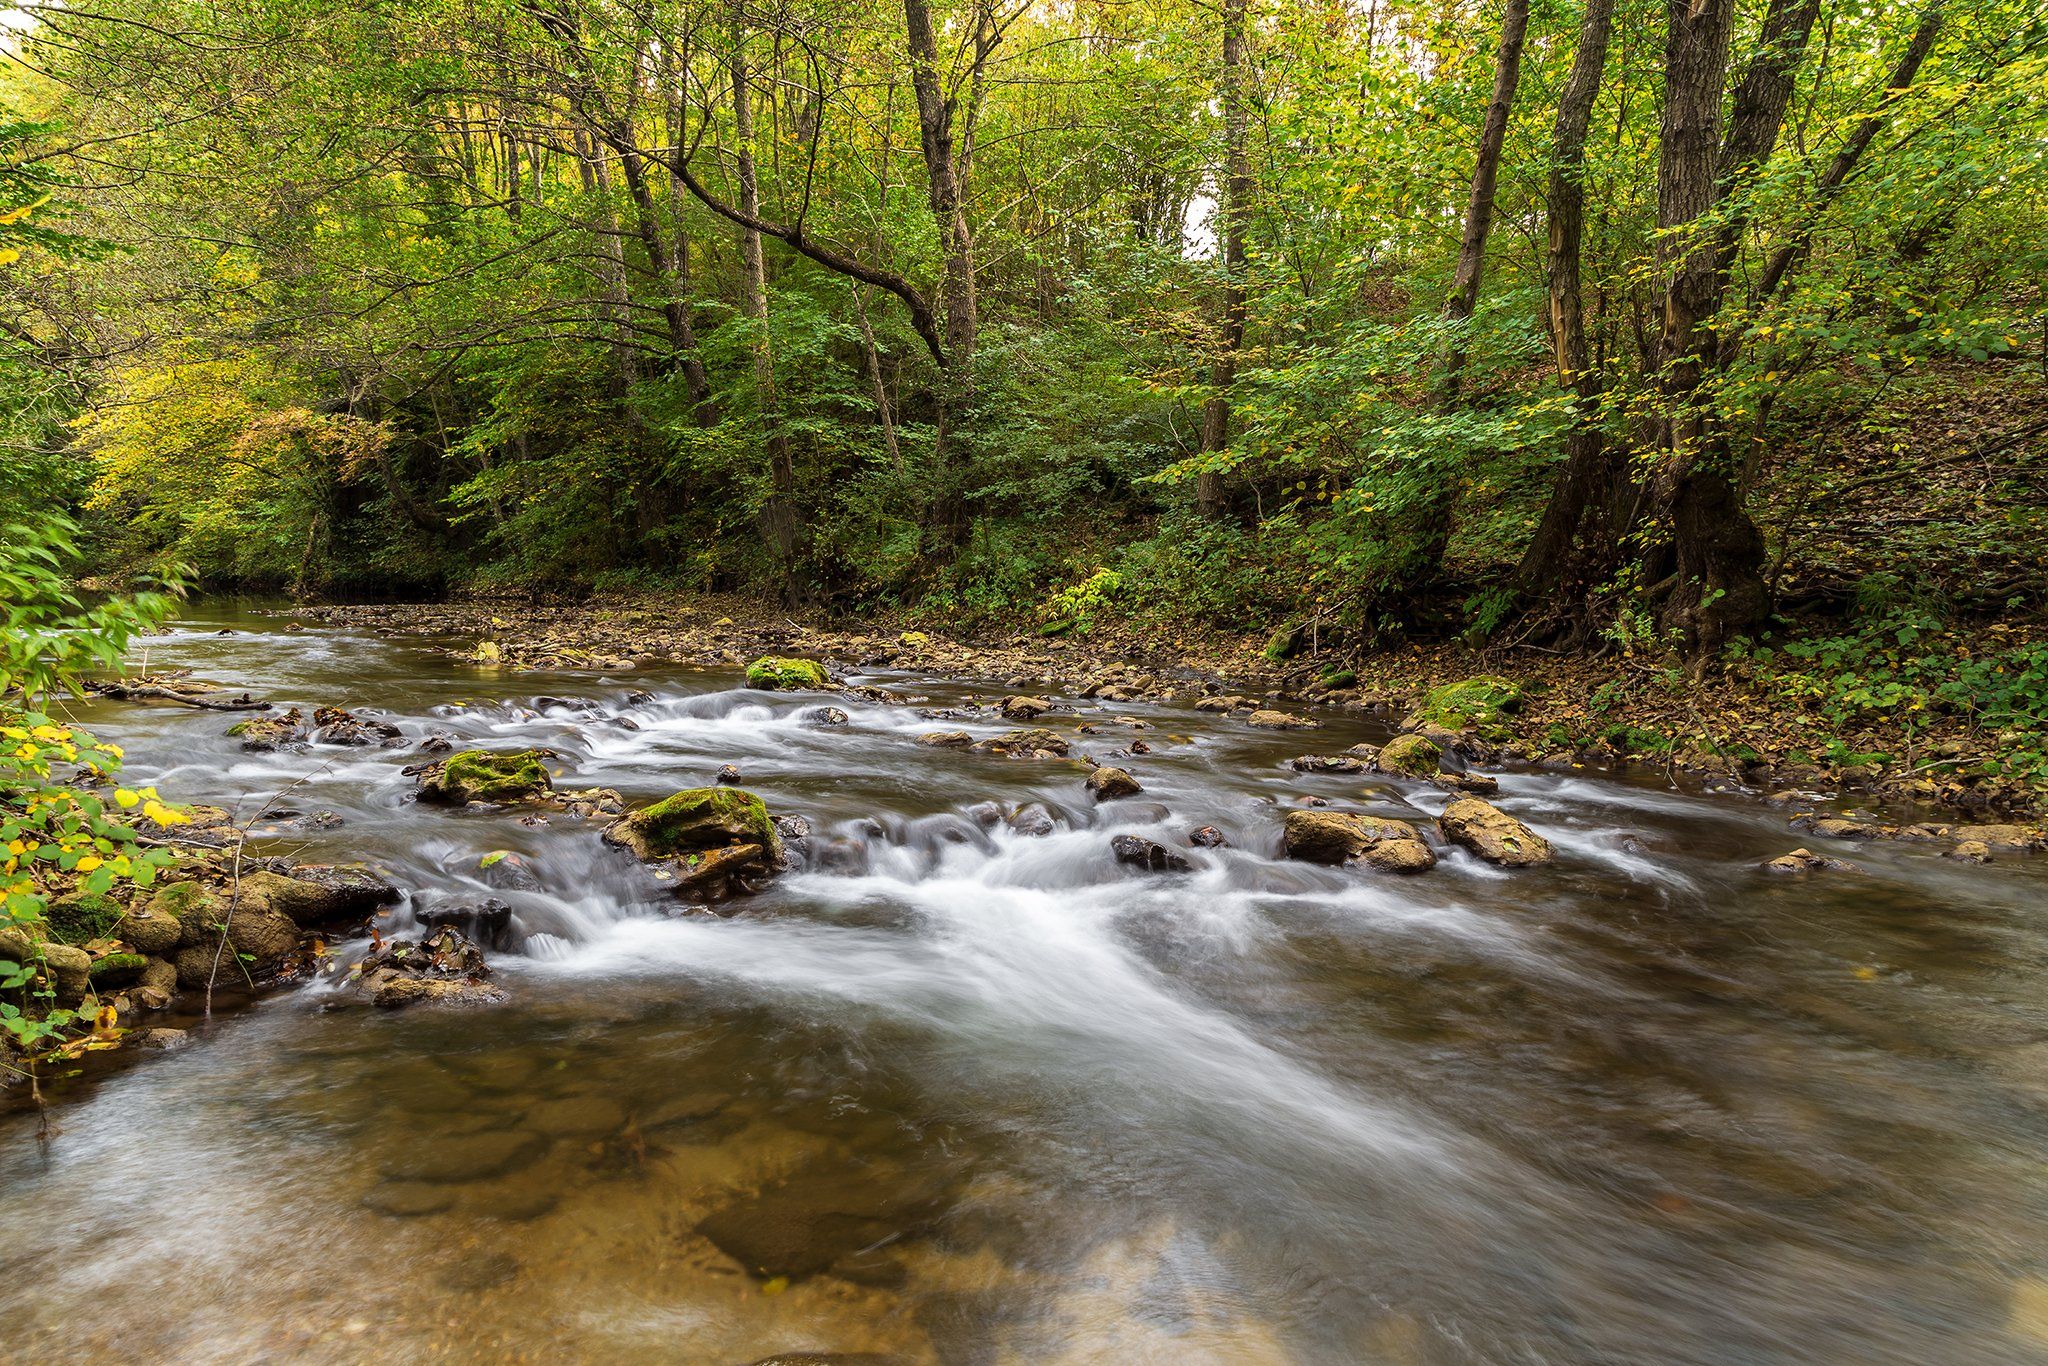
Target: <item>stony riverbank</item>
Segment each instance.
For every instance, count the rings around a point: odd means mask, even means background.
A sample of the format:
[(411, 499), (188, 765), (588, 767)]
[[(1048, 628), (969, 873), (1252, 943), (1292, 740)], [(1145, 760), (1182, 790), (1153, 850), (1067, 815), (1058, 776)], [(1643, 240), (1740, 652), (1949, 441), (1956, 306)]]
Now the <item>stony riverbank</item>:
[(627, 670), (660, 662), (735, 668), (764, 653), (812, 654), (841, 668), (902, 669), (989, 681), (997, 689), (1108, 699), (1308, 703), (1368, 715), (1397, 725), (1417, 712), (1433, 691), (1476, 676), (1505, 678), (1517, 700), (1484, 719), (1479, 736), (1506, 761), (1556, 768), (1647, 767), (1694, 785), (1872, 801), (1896, 818), (1942, 815), (1992, 823), (2041, 810), (2042, 786), (2011, 762), (2039, 738), (1984, 728), (1966, 716), (1903, 712), (1848, 729), (1831, 726), (1805, 701), (1736, 671), (1701, 678), (1632, 660), (1443, 645), (1357, 655), (1325, 651), (1312, 631), (1282, 641), (1211, 633), (1170, 638), (1137, 626), (1102, 625), (1090, 636), (1050, 638), (1027, 632), (955, 638), (926, 626), (855, 626), (798, 619), (745, 599), (626, 598), (565, 605), (484, 601), (310, 607), (293, 618), (447, 636), (449, 650), (491, 667)]

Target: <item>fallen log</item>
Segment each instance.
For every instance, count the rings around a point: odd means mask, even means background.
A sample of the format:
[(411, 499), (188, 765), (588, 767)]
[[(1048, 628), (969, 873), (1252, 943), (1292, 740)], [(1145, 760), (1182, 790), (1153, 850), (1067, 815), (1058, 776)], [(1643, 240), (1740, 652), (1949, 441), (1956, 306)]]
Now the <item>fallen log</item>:
[(247, 692), (232, 698), (222, 698), (212, 691), (180, 690), (149, 679), (106, 682), (87, 682), (86, 689), (89, 694), (114, 700), (140, 702), (161, 701), (207, 710), (231, 712), (268, 710), (272, 705), (267, 701), (252, 698)]

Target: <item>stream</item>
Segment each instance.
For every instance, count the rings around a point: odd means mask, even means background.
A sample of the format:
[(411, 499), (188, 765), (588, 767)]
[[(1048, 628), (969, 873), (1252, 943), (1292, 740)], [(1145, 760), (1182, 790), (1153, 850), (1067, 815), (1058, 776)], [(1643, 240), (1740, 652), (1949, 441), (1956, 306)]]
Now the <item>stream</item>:
[[(1140, 797), (1095, 807), (1077, 763), (1009, 760), (917, 744), (925, 731), (1012, 729), (991, 710), (934, 722), (910, 706), (748, 690), (737, 674), (672, 666), (616, 676), (483, 670), (405, 636), (323, 628), (215, 602), (147, 644), (149, 669), (180, 668), (286, 706), (348, 705), (400, 726), (405, 747), (245, 754), (218, 713), (89, 702), (73, 712), (170, 799), (338, 814), (340, 824), (279, 826), (262, 852), (374, 866), (417, 899), (496, 896), (514, 907), (514, 948), (492, 958), (510, 1004), (476, 1011), (332, 1009), (343, 988), (314, 984), (196, 1023), (189, 1048), (57, 1084), (46, 1145), (21, 1105), (0, 1112), (0, 1309), (11, 1359), (750, 1362), (780, 1352), (869, 1353), (907, 1362), (2031, 1362), (2048, 1355), (2048, 859), (1966, 866), (1903, 842), (1835, 848), (1863, 871), (1773, 878), (1756, 865), (1803, 843), (1780, 808), (1606, 776), (1504, 772), (1498, 804), (1556, 843), (1556, 865), (1509, 873), (1455, 851), (1414, 879), (1281, 860), (1280, 815), (1303, 795), (1417, 820), (1442, 809), (1445, 792), (1377, 777), (1296, 774), (1286, 759), (1386, 738), (1386, 727), (1331, 714), (1319, 732), (1273, 733), (1179, 707), (1081, 702), (1049, 723), (1101, 758), (1141, 737)], [(465, 745), (556, 750), (562, 787), (613, 786), (635, 803), (706, 783), (728, 762), (775, 812), (805, 815), (817, 832), (807, 864), (718, 916), (693, 916), (590, 822), (415, 805), (403, 768), (437, 729)], [(1109, 839), (1125, 832), (1180, 846), (1202, 824), (1227, 837), (1184, 875), (1116, 863)], [(886, 672), (853, 677), (947, 707), (990, 687)], [(1054, 829), (1032, 837), (975, 818), (981, 803), (1043, 805)], [(850, 713), (843, 726), (807, 715), (826, 701)]]

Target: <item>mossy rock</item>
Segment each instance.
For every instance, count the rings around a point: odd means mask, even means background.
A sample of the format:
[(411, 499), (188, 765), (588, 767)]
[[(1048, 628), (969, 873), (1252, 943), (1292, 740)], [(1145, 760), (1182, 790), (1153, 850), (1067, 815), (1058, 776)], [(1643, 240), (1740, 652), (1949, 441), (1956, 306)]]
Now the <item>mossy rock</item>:
[(683, 857), (741, 844), (760, 845), (771, 862), (779, 862), (782, 851), (779, 835), (761, 797), (731, 786), (684, 790), (622, 818), (604, 830), (605, 841), (627, 848), (643, 861)]
[(124, 985), (140, 977), (150, 961), (147, 956), (137, 953), (110, 953), (94, 961), (89, 970), (89, 977), (95, 985), (107, 986)]
[(124, 908), (109, 896), (86, 893), (74, 893), (51, 902), (46, 911), (49, 937), (57, 942), (74, 945), (83, 945), (95, 939), (106, 937), (124, 914)]
[(1427, 693), (1419, 707), (1406, 718), (1405, 725), (1411, 729), (1436, 728), (1455, 731), (1490, 725), (1520, 706), (1524, 695), (1521, 686), (1502, 676), (1483, 675), (1438, 686)]
[(1440, 770), (1442, 751), (1436, 743), (1424, 736), (1405, 733), (1388, 742), (1379, 752), (1376, 762), (1381, 771), (1415, 777), (1432, 777)]
[(1278, 663), (1293, 658), (1300, 650), (1304, 642), (1306, 628), (1298, 623), (1290, 623), (1274, 631), (1269, 637), (1263, 649), (1265, 659)]
[(553, 754), (540, 748), (502, 754), (481, 750), (461, 751), (422, 773), (419, 800), (458, 806), (472, 801), (509, 802), (535, 799), (551, 791), (552, 783), (545, 763)]
[(824, 688), (829, 680), (824, 666), (817, 661), (799, 658), (763, 657), (746, 666), (746, 679), (750, 687), (766, 690), (795, 690)]

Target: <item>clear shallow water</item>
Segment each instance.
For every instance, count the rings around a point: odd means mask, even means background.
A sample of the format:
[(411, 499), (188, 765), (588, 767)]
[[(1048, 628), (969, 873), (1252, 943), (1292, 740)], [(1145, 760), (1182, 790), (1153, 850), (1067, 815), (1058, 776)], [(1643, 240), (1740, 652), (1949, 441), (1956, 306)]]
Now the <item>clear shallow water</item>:
[[(366, 859), (419, 897), (498, 895), (514, 904), (523, 951), (497, 960), (513, 1003), (491, 1012), (381, 1014), (327, 1010), (319, 988), (265, 999), (179, 1054), (70, 1084), (45, 1153), (33, 1117), (0, 1115), (0, 1310), (12, 1352), (114, 1352), (141, 1359), (748, 1361), (782, 1350), (894, 1353), (906, 1361), (1991, 1362), (2048, 1360), (2048, 880), (2018, 858), (1982, 870), (1910, 846), (1856, 847), (1866, 875), (1769, 879), (1753, 866), (1801, 842), (1782, 812), (1586, 777), (1508, 775), (1500, 801), (1558, 843), (1557, 867), (1507, 875), (1455, 854), (1415, 880), (1277, 859), (1280, 812), (1310, 792), (1389, 814), (1427, 813), (1445, 800), (1433, 790), (1295, 773), (1296, 752), (1338, 752), (1372, 728), (1335, 718), (1312, 736), (1254, 732), (1235, 721), (1124, 703), (1062, 719), (1101, 727), (1077, 741), (1104, 757), (1140, 736), (1140, 798), (1093, 808), (1078, 764), (1018, 763), (918, 745), (935, 728), (1006, 729), (994, 716), (927, 721), (910, 708), (738, 690), (735, 676), (680, 668), (616, 678), (467, 669), (421, 643), (215, 611), (149, 646), (152, 667), (185, 666), (284, 704), (372, 707), (413, 737), (558, 750), (564, 785), (652, 797), (706, 781), (729, 761), (776, 811), (799, 812), (820, 832), (813, 863), (723, 919), (669, 919), (667, 894), (577, 820), (412, 805), (410, 748), (246, 755), (222, 734), (234, 717), (89, 705), (79, 710), (170, 795), (329, 812), (335, 830), (288, 831), (270, 846), (309, 861)], [(1118, 866), (1114, 833), (1175, 841), (1213, 823), (1233, 846), (1180, 878)], [(972, 818), (975, 803), (1037, 801), (1059, 824), (1031, 839)], [(965, 697), (963, 684), (884, 677), (937, 706)], [(522, 888), (478, 861), (499, 848), (524, 858)], [(822, 699), (852, 722), (820, 729), (803, 716)]]

